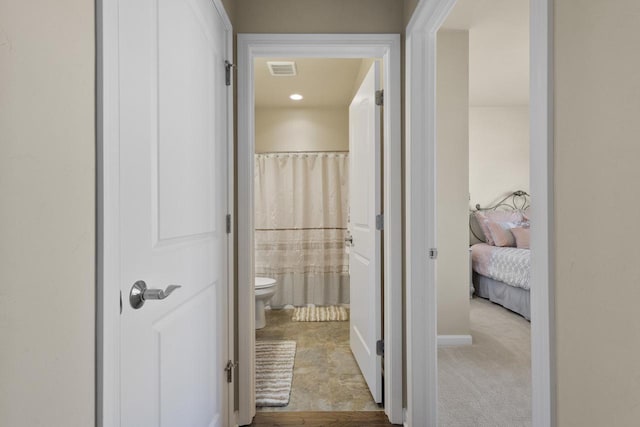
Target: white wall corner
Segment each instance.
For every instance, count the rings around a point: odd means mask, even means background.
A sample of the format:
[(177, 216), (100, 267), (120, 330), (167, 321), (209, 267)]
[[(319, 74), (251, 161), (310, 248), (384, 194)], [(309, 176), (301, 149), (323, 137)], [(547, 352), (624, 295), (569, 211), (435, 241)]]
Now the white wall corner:
[(473, 344), (471, 335), (438, 335), (437, 342), (438, 340), (438, 347), (443, 347), (464, 346)]

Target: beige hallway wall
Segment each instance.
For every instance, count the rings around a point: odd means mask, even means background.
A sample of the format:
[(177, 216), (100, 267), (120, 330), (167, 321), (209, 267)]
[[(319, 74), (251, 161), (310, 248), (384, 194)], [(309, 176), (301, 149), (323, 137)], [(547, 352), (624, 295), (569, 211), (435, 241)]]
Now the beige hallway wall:
[(437, 49), (437, 146), (436, 150), (437, 162), (437, 226), (438, 262), (437, 269), (438, 335), (469, 335), (469, 287), (470, 283), (469, 264), (468, 198), (469, 192), (469, 94), (468, 86), (469, 78), (469, 31), (440, 30), (438, 34)]
[(0, 426), (92, 426), (94, 422), (94, 317), (95, 301), (94, 254), (95, 217), (94, 56), (94, 2), (78, 0), (44, 1), (2, 0), (0, 4), (0, 377)]
[(404, 26), (408, 25), (409, 22), (418, 4), (419, 0), (405, 0), (403, 1), (404, 5), (404, 9), (403, 18)]
[(224, 8), (233, 26), (234, 24), (235, 26), (235, 5), (237, 2), (237, 0), (221, 0)]
[(404, 10), (402, 1), (395, 0), (242, 0), (236, 0), (234, 5), (235, 29), (236, 33), (402, 33), (404, 28), (403, 22)]
[(640, 299), (640, 246), (637, 239), (640, 234), (640, 193), (637, 188), (640, 178), (638, 163), (640, 156), (640, 79), (637, 72), (640, 67), (640, 3), (636, 0), (555, 0), (555, 191), (556, 233), (555, 237), (557, 350), (558, 426), (637, 426), (640, 419), (640, 324), (638, 305)]

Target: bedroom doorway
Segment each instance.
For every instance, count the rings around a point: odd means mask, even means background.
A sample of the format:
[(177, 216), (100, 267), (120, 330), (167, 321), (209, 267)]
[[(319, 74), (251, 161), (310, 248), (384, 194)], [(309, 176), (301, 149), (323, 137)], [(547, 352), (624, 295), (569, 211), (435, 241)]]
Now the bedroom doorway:
[[(496, 309), (516, 320), (526, 333), (519, 340), (525, 349), (512, 351), (526, 354), (521, 366), (529, 365), (529, 373), (520, 374), (515, 381), (528, 382), (521, 388), (531, 390), (526, 410), (506, 411), (500, 421), (513, 424), (552, 425), (555, 416), (552, 361), (553, 315), (551, 254), (552, 224), (552, 168), (548, 154), (552, 152), (551, 91), (552, 69), (550, 65), (550, 4), (544, 1), (519, 5), (530, 17), (516, 18), (502, 12), (493, 17), (496, 23), (509, 24), (524, 22), (520, 37), (511, 36), (511, 43), (524, 39), (531, 52), (522, 56), (530, 62), (523, 67), (530, 72), (523, 87), (530, 90), (528, 111), (519, 115), (529, 120), (530, 156), (519, 172), (530, 170), (530, 193), (524, 185), (511, 180), (512, 187), (484, 202), (472, 202), (475, 193), (464, 174), (473, 172), (463, 161), (469, 162), (469, 145), (460, 145), (458, 151), (448, 142), (442, 144), (439, 138), (445, 136), (459, 141), (469, 137), (468, 124), (474, 125), (474, 117), (484, 117), (485, 126), (489, 121), (486, 117), (470, 111), (469, 97), (473, 95), (472, 87), (465, 88), (472, 80), (459, 76), (461, 68), (478, 70), (478, 64), (470, 65), (472, 50), (482, 44), (482, 31), (471, 27), (483, 23), (476, 14), (487, 5), (474, 4), (471, 9), (456, 16), (455, 5), (467, 3), (463, 0), (437, 0), (419, 4), (407, 29), (407, 153), (408, 185), (407, 224), (408, 236), (415, 236), (407, 244), (408, 345), (407, 368), (410, 372), (415, 366), (426, 367), (426, 377), (408, 378), (408, 397), (407, 420), (409, 425), (437, 426), (440, 420), (455, 420), (456, 414), (446, 413), (441, 406), (442, 399), (455, 401), (463, 397), (460, 386), (466, 379), (448, 363), (438, 363), (438, 354), (478, 349), (491, 330), (484, 337), (474, 332), (467, 313), (474, 317), (476, 302), (469, 301), (470, 291), (484, 292), (482, 282), (471, 287), (471, 264), (468, 249), (471, 242), (463, 234), (469, 227), (469, 214), (476, 210), (485, 213), (507, 197), (526, 198), (532, 193), (530, 212), (525, 206), (513, 208), (509, 214), (519, 216), (514, 227), (508, 227), (509, 238), (516, 240), (518, 232), (511, 229), (523, 229), (531, 222), (530, 268), (525, 272), (531, 277), (530, 304), (512, 304), (516, 298), (510, 292), (501, 307), (488, 300), (478, 300), (485, 308)], [(458, 277), (448, 284), (439, 282), (441, 264), (447, 265), (448, 237), (457, 241)], [(447, 191), (457, 189), (447, 205), (440, 200), (445, 175), (457, 166), (439, 162), (438, 155), (441, 151), (451, 159), (460, 158), (463, 163), (457, 163), (458, 174), (450, 176)], [(464, 45), (467, 53), (442, 59), (440, 41), (444, 45)], [(479, 422), (496, 423), (484, 418), (480, 409), (462, 424), (467, 425)], [(490, 60), (507, 70), (515, 67), (520, 61), (506, 61), (488, 56)], [(447, 369), (446, 375), (454, 379), (452, 388), (439, 384), (440, 374)], [(459, 78), (457, 84), (442, 87), (442, 80)], [(447, 117), (461, 112), (468, 116), (447, 121)], [(469, 311), (444, 310), (465, 305), (465, 300)], [(526, 311), (530, 309), (531, 329), (527, 331)], [(479, 390), (470, 406), (483, 399)], [(424, 263), (421, 253), (427, 253), (432, 262)], [(490, 409), (500, 411), (505, 405), (501, 402)], [(457, 319), (446, 319), (449, 314), (462, 313)], [(439, 226), (449, 226), (451, 231), (443, 233)], [(426, 300), (426, 308), (412, 302)], [(455, 214), (445, 213), (455, 203)], [(413, 325), (425, 325), (426, 333)], [(501, 95), (495, 90), (485, 96)], [(516, 287), (524, 294), (524, 285)]]
[(480, 8), (475, 0), (458, 0), (437, 33), (436, 48), (437, 73), (436, 84), (436, 234), (438, 238), (438, 267), (436, 272), (438, 333), (438, 424), (443, 425), (529, 425), (531, 421), (531, 347), (529, 281), (530, 250), (529, 137), (529, 0), (500, 1), (486, 0)]
[[(385, 103), (391, 108), (383, 108), (383, 140), (391, 143), (385, 144), (382, 155), (384, 164), (383, 193), (384, 227), (385, 237), (383, 245), (384, 261), (384, 320), (382, 327), (385, 341), (393, 346), (384, 354), (384, 411), (391, 422), (402, 423), (402, 405), (401, 312), (402, 308), (400, 283), (401, 267), (400, 196), (400, 139), (399, 91), (400, 85), (399, 70), (399, 35), (249, 35), (239, 34), (238, 39), (238, 96), (239, 118), (237, 163), (238, 171), (238, 217), (237, 221), (238, 239), (238, 265), (238, 313), (255, 311), (254, 260), (254, 171), (257, 117), (254, 108), (255, 96), (254, 78), (256, 58), (284, 59), (313, 58), (338, 58), (351, 59), (374, 58), (382, 60)], [(246, 367), (238, 371), (250, 374), (239, 376), (239, 425), (249, 424), (255, 413), (255, 329), (252, 316), (239, 316), (238, 352), (240, 356), (239, 365)]]

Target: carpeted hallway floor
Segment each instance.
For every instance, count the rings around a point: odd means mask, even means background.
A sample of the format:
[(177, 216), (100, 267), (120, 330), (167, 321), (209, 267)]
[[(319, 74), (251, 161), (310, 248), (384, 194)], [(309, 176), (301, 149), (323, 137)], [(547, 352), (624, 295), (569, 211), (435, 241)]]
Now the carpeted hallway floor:
[(470, 322), (473, 345), (460, 347), (442, 347), (438, 351), (439, 395), (439, 426), (444, 427), (469, 427), (473, 426), (492, 427), (518, 427), (531, 425), (531, 390), (530, 323), (520, 316), (482, 298), (474, 298), (471, 302)]

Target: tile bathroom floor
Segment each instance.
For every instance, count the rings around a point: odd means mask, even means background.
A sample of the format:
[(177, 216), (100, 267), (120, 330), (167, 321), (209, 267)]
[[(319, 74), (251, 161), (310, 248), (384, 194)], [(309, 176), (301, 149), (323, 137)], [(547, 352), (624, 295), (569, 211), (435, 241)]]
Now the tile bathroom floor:
[(349, 347), (349, 322), (297, 322), (291, 321), (293, 310), (282, 309), (278, 310), (266, 310), (267, 327), (256, 331), (256, 340), (292, 340), (297, 342), (292, 388), (288, 407), (258, 407), (257, 411), (376, 411), (384, 409), (374, 402), (363, 377)]

